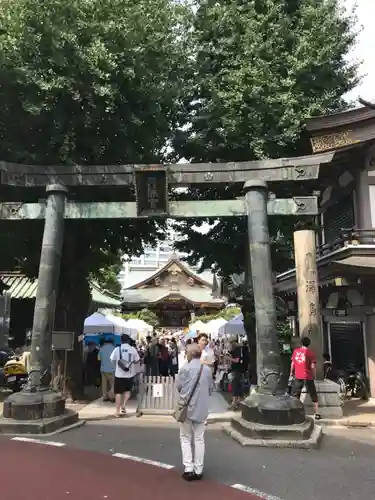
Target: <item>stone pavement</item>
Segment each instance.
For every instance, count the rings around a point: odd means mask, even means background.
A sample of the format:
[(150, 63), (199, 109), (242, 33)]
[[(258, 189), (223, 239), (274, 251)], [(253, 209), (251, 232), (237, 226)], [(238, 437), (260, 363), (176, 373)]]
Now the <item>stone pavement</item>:
[[(368, 401), (354, 400), (345, 401), (344, 406), (344, 415), (342, 419), (324, 419), (319, 422), (320, 425), (331, 426), (356, 427), (375, 427), (375, 398)], [(103, 420), (112, 419), (114, 414), (114, 405), (111, 403), (103, 403), (100, 398), (86, 405), (84, 404), (68, 404), (67, 406), (79, 412), (80, 418), (87, 421)], [(228, 404), (219, 392), (216, 392), (211, 396), (209, 422), (229, 422), (233, 415), (233, 412), (227, 410)], [(136, 401), (129, 401), (129, 416), (135, 418), (136, 410)], [(2, 414), (3, 404), (3, 400), (8, 394), (0, 391), (0, 417)], [(157, 417), (161, 419), (173, 419), (170, 417)], [(142, 417), (145, 420), (150, 418)]]
[[(98, 420), (105, 420), (114, 418), (114, 404), (109, 402), (104, 402), (100, 399), (97, 400), (89, 404), (80, 410), (79, 413), (80, 418), (87, 421)], [(228, 403), (219, 392), (214, 392), (210, 398), (210, 405), (208, 422), (228, 421), (235, 413), (228, 411)], [(136, 413), (137, 402), (134, 399), (128, 402), (128, 413), (129, 417), (135, 417)], [(163, 419), (167, 418), (172, 419), (166, 412), (166, 416), (158, 416)], [(145, 418), (152, 417), (150, 416), (140, 418)], [(151, 416), (155, 418), (156, 416)]]
[(11, 441), (1, 442), (0, 461), (2, 465), (1, 492), (5, 500), (18, 500), (23, 497), (32, 500), (114, 500), (123, 497), (140, 500), (147, 500), (152, 496), (152, 500), (163, 500), (174, 497), (180, 500), (191, 500), (192, 496), (196, 500), (261, 500), (261, 496), (225, 485), (206, 480), (190, 483), (184, 481), (176, 471), (168, 469), (161, 464), (154, 463), (153, 465), (134, 461), (125, 456), (117, 457), (74, 449), (65, 448), (58, 443), (48, 442), (30, 442)]
[[(329, 426), (358, 427), (375, 427), (375, 398), (368, 401), (354, 400), (349, 400), (344, 403), (344, 415), (342, 419), (324, 419), (319, 422), (320, 425)], [(114, 418), (114, 407), (113, 403), (105, 403), (98, 399), (78, 410), (81, 419), (88, 421), (105, 420)], [(222, 395), (218, 392), (214, 392), (210, 400), (210, 412), (208, 420), (209, 423), (230, 421), (234, 413), (227, 410), (228, 404)], [(129, 402), (128, 411), (130, 418), (135, 418), (137, 402), (133, 400)], [(151, 416), (143, 416), (142, 419), (147, 420), (153, 419), (168, 420), (172, 420), (172, 417), (168, 416), (155, 415)]]

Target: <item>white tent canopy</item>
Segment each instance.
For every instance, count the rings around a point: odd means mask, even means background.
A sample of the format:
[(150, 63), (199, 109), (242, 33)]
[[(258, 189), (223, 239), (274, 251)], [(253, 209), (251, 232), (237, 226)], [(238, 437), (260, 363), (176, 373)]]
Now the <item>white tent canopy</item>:
[(190, 331), (195, 331), (204, 332), (204, 331), (206, 324), (199, 320), (190, 325)]
[(244, 328), (243, 319), (243, 315), (241, 312), (239, 315), (226, 322), (226, 323), (219, 328), (219, 336), (229, 336), (231, 335), (242, 336), (246, 335), (246, 332)]
[(152, 333), (153, 329), (154, 328), (143, 320), (135, 318), (130, 318), (129, 320), (125, 321), (126, 328), (127, 328), (136, 332), (140, 334), (141, 336), (146, 334)]
[(126, 320), (118, 316), (115, 316), (111, 314), (107, 314), (106, 317), (108, 319), (112, 322), (116, 324), (121, 330), (121, 333), (127, 334), (131, 336), (135, 333), (134, 332), (127, 324)]
[(206, 333), (214, 338), (218, 336), (219, 329), (224, 326), (227, 322), (225, 319), (221, 318), (217, 318), (210, 321), (206, 324), (205, 323), (204, 333)]
[(113, 321), (101, 314), (96, 312), (90, 316), (85, 319), (84, 324), (84, 329), (83, 334), (97, 334), (108, 333), (121, 334), (122, 332), (121, 327), (117, 323)]

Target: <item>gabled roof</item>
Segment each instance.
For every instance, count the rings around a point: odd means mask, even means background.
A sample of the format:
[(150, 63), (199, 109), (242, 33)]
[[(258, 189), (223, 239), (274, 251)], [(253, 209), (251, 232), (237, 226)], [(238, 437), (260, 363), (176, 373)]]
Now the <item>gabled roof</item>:
[(353, 126), (366, 121), (375, 119), (375, 109), (365, 106), (360, 107), (343, 111), (311, 118), (306, 121), (306, 129), (311, 132), (320, 131), (337, 127), (341, 127), (347, 125)]
[(192, 278), (203, 286), (211, 289), (212, 284), (205, 280), (198, 274), (196, 273), (179, 259), (179, 258), (176, 254), (172, 254), (172, 255), (168, 262), (164, 266), (160, 268), (151, 275), (144, 279), (144, 280), (134, 284), (125, 290), (139, 289), (160, 276), (166, 271), (174, 264), (176, 265), (187, 275)]

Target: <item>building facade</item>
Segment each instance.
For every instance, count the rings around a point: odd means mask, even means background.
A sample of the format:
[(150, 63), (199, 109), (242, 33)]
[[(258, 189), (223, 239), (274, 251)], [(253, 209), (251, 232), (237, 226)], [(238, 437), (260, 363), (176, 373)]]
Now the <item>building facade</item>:
[(138, 275), (139, 280), (123, 290), (123, 300), (122, 307), (123, 313), (137, 311), (146, 308), (156, 313), (161, 327), (173, 330), (180, 330), (187, 327), (194, 315), (217, 313), (225, 306), (225, 300), (220, 296), (219, 285), (215, 276), (211, 273), (199, 274), (181, 261), (178, 255), (172, 254), (166, 263), (158, 268)]
[(145, 247), (144, 252), (141, 256), (124, 256), (123, 261), (123, 268), (119, 275), (119, 281), (122, 287), (122, 292), (133, 285), (141, 281), (165, 265), (170, 259), (172, 255), (178, 255), (178, 257), (182, 259), (187, 256), (183, 252), (175, 252), (174, 245), (180, 236), (178, 232), (171, 227), (167, 228), (167, 236), (164, 241), (159, 241), (155, 247), (147, 246)]
[[(371, 105), (337, 114), (311, 119), (306, 125), (310, 140), (313, 154), (317, 155), (332, 151), (332, 161), (320, 167), (319, 179), (313, 189), (320, 192), (320, 211), (319, 224), (320, 228), (317, 232), (317, 261), (319, 285), (319, 297), (324, 350), (331, 355), (332, 362), (335, 368), (346, 370), (360, 370), (369, 377), (371, 395), (375, 398), (375, 110)], [(292, 313), (296, 314), (297, 305), (296, 288), (296, 269), (291, 269), (277, 276), (276, 290), (282, 294)]]

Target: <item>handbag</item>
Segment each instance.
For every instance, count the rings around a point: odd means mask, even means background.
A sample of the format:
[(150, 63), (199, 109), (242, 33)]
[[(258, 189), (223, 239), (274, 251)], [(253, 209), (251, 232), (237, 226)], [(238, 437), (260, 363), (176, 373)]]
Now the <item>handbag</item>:
[(118, 366), (125, 372), (129, 372), (130, 370), (130, 368), (133, 363), (134, 362), (127, 363), (123, 360), (122, 355), (121, 346), (119, 346), (119, 359), (117, 362)]
[(187, 399), (185, 400), (182, 398), (178, 401), (174, 410), (172, 414), (173, 417), (177, 422), (182, 423), (186, 421), (188, 408), (198, 386), (202, 373), (204, 365), (201, 365), (200, 369), (196, 379), (193, 387)]

